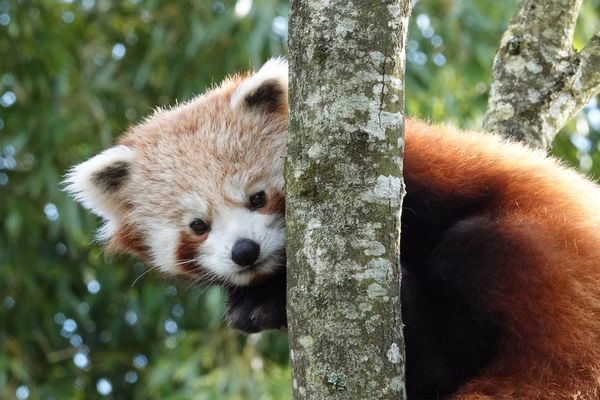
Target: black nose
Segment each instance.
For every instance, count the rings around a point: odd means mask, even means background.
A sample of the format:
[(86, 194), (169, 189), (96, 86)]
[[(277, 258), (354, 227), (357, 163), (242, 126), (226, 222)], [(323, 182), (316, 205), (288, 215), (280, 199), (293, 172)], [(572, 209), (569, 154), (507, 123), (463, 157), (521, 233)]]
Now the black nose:
[(249, 239), (239, 239), (234, 245), (232, 249), (231, 257), (233, 261), (237, 264), (241, 266), (246, 266), (250, 265), (256, 261), (260, 253), (260, 245), (253, 241)]

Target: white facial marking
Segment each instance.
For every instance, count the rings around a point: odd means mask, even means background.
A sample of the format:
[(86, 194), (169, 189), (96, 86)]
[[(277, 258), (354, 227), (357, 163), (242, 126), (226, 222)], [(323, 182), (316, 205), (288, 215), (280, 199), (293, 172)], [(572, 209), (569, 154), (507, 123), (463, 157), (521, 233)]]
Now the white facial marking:
[[(153, 221), (147, 225), (147, 245), (150, 249), (153, 264), (158, 266), (164, 273), (180, 274), (184, 268), (180, 263), (194, 263), (210, 274), (236, 285), (248, 285), (257, 273), (267, 274), (276, 270), (283, 261), (283, 252), (285, 244), (285, 227), (283, 214), (265, 214), (242, 207), (225, 206), (222, 202), (213, 209), (209, 209), (209, 204), (197, 194), (190, 193), (180, 196), (180, 205), (184, 210), (180, 224), (170, 223), (157, 215)], [(189, 223), (197, 218), (205, 220), (210, 226), (206, 239), (197, 245), (195, 260), (177, 260), (181, 233), (189, 229)], [(249, 239), (260, 245), (260, 255), (252, 267), (241, 267), (234, 262), (231, 255), (233, 246), (239, 239)], [(237, 189), (235, 185), (229, 185), (227, 197), (237, 196), (244, 199), (249, 196), (242, 191)]]
[(180, 268), (175, 264), (178, 262), (176, 257), (179, 238), (179, 232), (174, 225), (156, 218), (155, 220), (148, 224), (147, 229), (148, 231), (145, 236), (147, 241), (146, 245), (150, 248), (150, 253), (153, 265), (158, 266), (162, 272), (174, 274), (179, 274)]
[[(243, 208), (227, 208), (218, 213), (213, 221), (209, 235), (206, 241), (202, 243), (198, 260), (201, 266), (236, 285), (245, 285), (249, 283), (256, 273), (269, 273), (274, 271), (282, 261), (282, 252), (285, 244), (284, 219), (281, 214), (263, 214)], [(250, 239), (260, 245), (260, 254), (252, 269), (239, 266), (231, 259), (231, 252), (234, 245), (239, 239)]]
[(181, 205), (185, 211), (184, 210), (183, 217), (181, 223), (182, 230), (188, 229), (191, 222), (196, 219), (201, 219), (206, 221), (209, 215), (209, 206), (207, 202), (201, 198), (198, 194), (192, 193), (188, 193), (181, 196), (179, 200)]
[(245, 174), (235, 174), (237, 175), (229, 176), (224, 180), (223, 190), (225, 195), (230, 201), (242, 204), (247, 203), (248, 199), (248, 195), (244, 189), (248, 184), (249, 177)]

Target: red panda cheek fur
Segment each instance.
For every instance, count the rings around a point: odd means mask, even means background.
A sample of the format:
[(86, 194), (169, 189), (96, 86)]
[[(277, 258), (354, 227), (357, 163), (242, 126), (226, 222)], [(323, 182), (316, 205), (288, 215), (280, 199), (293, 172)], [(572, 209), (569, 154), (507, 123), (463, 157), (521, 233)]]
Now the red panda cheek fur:
[(205, 241), (210, 233), (208, 232), (201, 235), (197, 235), (183, 232), (179, 236), (176, 258), (177, 267), (182, 271), (189, 274), (198, 280), (204, 273), (203, 269), (197, 262), (198, 249), (200, 244)]
[(116, 232), (111, 236), (106, 246), (106, 250), (111, 253), (126, 252), (133, 254), (146, 261), (149, 261), (149, 256), (148, 249), (144, 242), (144, 238), (142, 234), (135, 229), (132, 225), (125, 223), (120, 225)]

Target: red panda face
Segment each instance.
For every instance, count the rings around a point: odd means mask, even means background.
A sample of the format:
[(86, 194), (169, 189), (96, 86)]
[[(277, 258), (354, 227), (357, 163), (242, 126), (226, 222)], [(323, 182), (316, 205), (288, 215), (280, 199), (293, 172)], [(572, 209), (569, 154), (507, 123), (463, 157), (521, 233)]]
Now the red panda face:
[[(233, 284), (242, 285), (250, 283), (257, 275), (271, 273), (284, 262), (285, 228), (283, 210), (277, 203), (281, 193), (280, 188), (269, 188), (248, 196), (249, 191), (237, 185), (226, 189), (224, 203), (212, 208), (213, 212), (203, 222), (203, 233), (187, 232), (180, 234), (177, 252), (177, 262), (185, 269), (191, 269), (192, 273), (197, 265), (202, 266), (203, 271), (209, 271), (215, 277), (224, 278)], [(257, 193), (265, 193), (265, 205), (259, 208), (253, 207), (249, 200)], [(273, 205), (272, 209), (267, 208), (269, 203)]]
[(73, 168), (66, 177), (67, 189), (85, 206), (105, 221), (98, 234), (109, 250), (131, 252), (166, 273), (187, 276), (198, 281), (214, 281), (244, 286), (262, 275), (271, 273), (284, 262), (284, 227), (283, 167), (287, 136), (287, 63), (276, 59), (268, 62), (254, 75), (232, 77), (216, 88), (186, 103), (167, 110), (158, 110), (150, 117), (124, 135), (114, 147)]

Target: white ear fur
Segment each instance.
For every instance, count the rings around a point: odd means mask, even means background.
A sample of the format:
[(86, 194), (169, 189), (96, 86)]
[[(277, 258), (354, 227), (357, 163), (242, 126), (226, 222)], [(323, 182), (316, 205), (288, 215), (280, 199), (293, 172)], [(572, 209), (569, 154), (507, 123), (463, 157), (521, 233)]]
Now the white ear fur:
[[(129, 172), (129, 167), (135, 155), (134, 149), (124, 145), (119, 145), (108, 149), (88, 160), (71, 168), (64, 180), (66, 190), (78, 201), (94, 213), (109, 221), (118, 213), (119, 203), (118, 193), (120, 184), (119, 180), (126, 179)], [(102, 176), (103, 173), (109, 176)]]
[(281, 90), (285, 100), (287, 102), (288, 90), (288, 63), (286, 59), (282, 57), (273, 58), (266, 62), (253, 76), (241, 83), (232, 95), (230, 102), (230, 106), (233, 111), (237, 111), (244, 106), (245, 100), (254, 94), (266, 83), (277, 83)]

